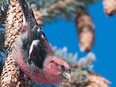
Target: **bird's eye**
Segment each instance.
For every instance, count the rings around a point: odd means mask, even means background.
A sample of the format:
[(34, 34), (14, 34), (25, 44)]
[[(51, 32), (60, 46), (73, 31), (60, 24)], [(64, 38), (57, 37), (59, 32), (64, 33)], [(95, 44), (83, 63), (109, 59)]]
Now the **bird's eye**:
[(42, 30), (41, 32), (42, 36), (47, 40), (47, 39), (44, 33), (43, 32)]
[(65, 71), (65, 69), (64, 65), (62, 65), (60, 66), (62, 71)]
[(69, 73), (71, 73), (71, 69), (69, 69)]
[(53, 60), (49, 62), (51, 63), (55, 62), (53, 61)]

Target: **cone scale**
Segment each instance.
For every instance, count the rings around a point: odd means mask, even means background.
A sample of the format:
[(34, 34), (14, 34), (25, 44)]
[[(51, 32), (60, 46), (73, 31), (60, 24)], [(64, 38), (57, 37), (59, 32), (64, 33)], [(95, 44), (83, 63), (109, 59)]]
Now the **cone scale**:
[(28, 87), (28, 80), (25, 79), (28, 77), (24, 77), (24, 74), (20, 74), (20, 70), (11, 54), (12, 49), (12, 45), (15, 40), (20, 33), (20, 31), (22, 27), (23, 18), (23, 14), (21, 10), (22, 10), (21, 8), (18, 0), (11, 0), (10, 3), (7, 13), (6, 20), (6, 29), (5, 36), (6, 40), (5, 44), (8, 48), (9, 52), (7, 59), (3, 68), (3, 70), (1, 74), (1, 85), (0, 87)]
[(76, 21), (78, 35), (79, 39), (79, 44), (81, 52), (82, 51), (88, 52), (92, 49), (94, 41), (94, 25), (90, 16), (85, 8), (83, 8), (85, 7), (81, 8), (81, 12), (78, 12), (76, 15), (75, 21)]
[(115, 14), (116, 14), (116, 0), (103, 0), (103, 5), (105, 13), (109, 16), (111, 16)]
[(90, 81), (88, 83), (85, 87), (109, 87), (110, 82), (104, 78), (99, 75), (95, 73), (90, 73)]
[[(6, 38), (5, 44), (8, 48), (9, 54), (6, 61), (4, 66), (3, 69), (1, 76), (0, 85), (0, 87), (30, 87), (31, 83), (30, 84), (31, 79), (30, 81), (23, 73), (21, 75), (20, 72), (21, 72), (19, 68), (11, 54), (12, 49), (12, 45), (13, 43), (20, 33), (22, 27), (23, 19), (23, 15), (21, 7), (18, 0), (11, 0), (10, 3), (7, 13), (6, 20), (6, 25), (5, 40)], [(42, 26), (42, 22), (41, 20), (42, 16), (40, 12), (35, 9), (33, 9), (35, 17), (35, 18), (40, 26), (41, 24)]]

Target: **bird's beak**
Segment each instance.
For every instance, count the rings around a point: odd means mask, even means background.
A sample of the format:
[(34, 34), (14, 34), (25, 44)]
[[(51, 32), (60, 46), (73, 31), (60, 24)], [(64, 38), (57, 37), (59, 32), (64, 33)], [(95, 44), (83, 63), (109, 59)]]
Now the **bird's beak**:
[(71, 77), (70, 73), (65, 72), (61, 74), (63, 75), (63, 77), (68, 80), (71, 81)]

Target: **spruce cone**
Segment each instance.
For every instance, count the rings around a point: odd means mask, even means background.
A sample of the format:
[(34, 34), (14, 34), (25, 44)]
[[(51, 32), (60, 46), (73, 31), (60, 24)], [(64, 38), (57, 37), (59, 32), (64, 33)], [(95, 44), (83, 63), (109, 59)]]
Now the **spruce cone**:
[(22, 29), (23, 16), (20, 5), (18, 0), (11, 0), (10, 3), (7, 14), (6, 21), (6, 33), (5, 31), (6, 37), (5, 35), (6, 40), (6, 44), (8, 48), (9, 52), (9, 55), (5, 63), (5, 67), (4, 65), (3, 70), (1, 76), (1, 87), (28, 87), (28, 80), (26, 76), (24, 78), (24, 74), (20, 74), (20, 70), (15, 61), (10, 53), (11, 53), (12, 48), (12, 44), (20, 33), (21, 27)]
[(20, 31), (22, 27), (23, 19), (23, 15), (21, 7), (18, 0), (11, 0), (10, 3), (10, 5), (8, 9), (6, 20), (6, 38), (5, 36), (6, 40), (6, 44), (8, 47), (8, 48), (10, 52), (12, 48), (12, 44), (20, 33)]
[[(9, 52), (9, 55), (5, 63), (5, 65), (3, 69), (3, 71), (1, 75), (1, 84), (0, 84), (1, 86), (0, 87), (28, 87), (30, 86), (32, 82), (30, 83), (29, 84), (30, 80), (23, 74), (24, 73), (20, 74), (20, 70), (12, 56), (11, 54), (10, 56), (10, 54), (12, 50), (12, 45), (13, 43), (20, 33), (22, 27), (23, 19), (23, 15), (21, 7), (18, 0), (11, 0), (10, 3), (7, 14), (6, 21), (6, 29), (5, 36), (6, 40), (5, 44), (8, 48)], [(38, 14), (38, 11), (34, 9), (36, 15), (35, 16), (36, 20), (38, 21), (40, 25), (42, 25), (42, 21), (41, 23), (40, 18), (41, 16), (39, 12)], [(38, 15), (39, 13), (39, 17)]]
[(83, 7), (81, 9), (82, 11), (77, 13), (75, 21), (76, 21), (77, 29), (79, 38), (80, 46), (81, 51), (86, 51), (87, 52), (91, 50), (93, 46), (94, 40), (94, 24), (93, 24), (90, 16), (86, 9)]
[(99, 75), (95, 73), (90, 73), (90, 81), (88, 83), (85, 87), (109, 87), (110, 82), (104, 78)]
[(105, 13), (110, 16), (114, 15), (115, 13), (116, 15), (116, 0), (103, 0), (103, 4)]
[(20, 72), (19, 68), (11, 55), (8, 55), (8, 57), (3, 68), (3, 71), (1, 75), (1, 82), (0, 87), (28, 87), (28, 81), (25, 80), (27, 79), (24, 79), (28, 77), (24, 77), (24, 74), (20, 74)]
[[(19, 0), (13, 0), (15, 1), (12, 0), (10, 5), (8, 9), (6, 23), (6, 44), (8, 47), (9, 51), (11, 51), (12, 45), (12, 44), (20, 33), (22, 27), (23, 19), (23, 15), (22, 10), (18, 1)], [(37, 9), (33, 9), (35, 17), (35, 18), (40, 26), (42, 26), (42, 24), (43, 24), (41, 20), (42, 16), (42, 15)]]

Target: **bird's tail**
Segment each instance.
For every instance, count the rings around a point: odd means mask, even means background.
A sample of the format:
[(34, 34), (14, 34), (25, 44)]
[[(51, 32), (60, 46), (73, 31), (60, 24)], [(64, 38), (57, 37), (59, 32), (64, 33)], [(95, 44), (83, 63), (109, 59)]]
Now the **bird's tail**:
[(32, 10), (30, 6), (28, 5), (27, 0), (19, 0), (20, 5), (21, 5), (24, 16), (24, 17), (26, 21), (27, 22), (31, 22), (29, 23), (33, 22), (36, 22), (33, 11)]

